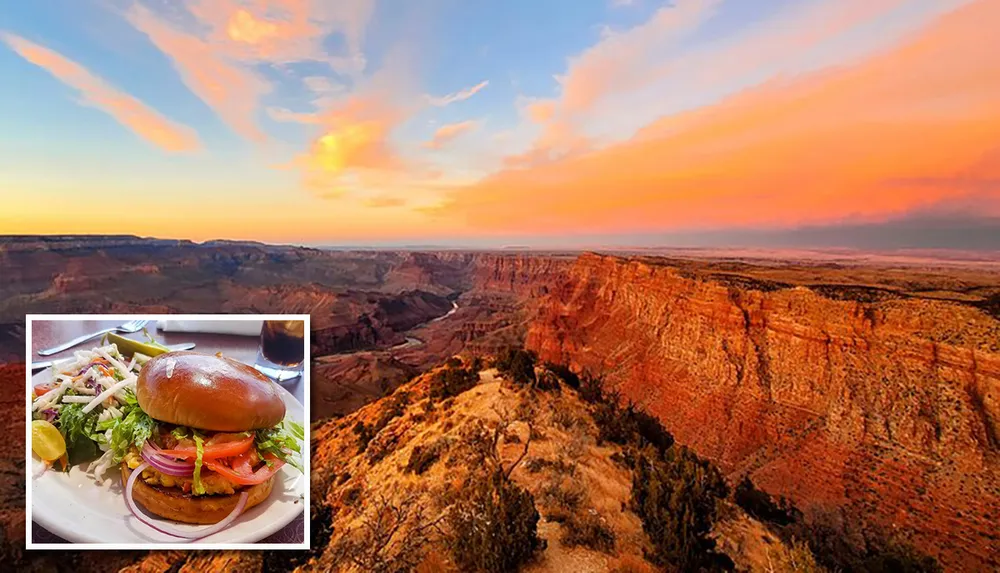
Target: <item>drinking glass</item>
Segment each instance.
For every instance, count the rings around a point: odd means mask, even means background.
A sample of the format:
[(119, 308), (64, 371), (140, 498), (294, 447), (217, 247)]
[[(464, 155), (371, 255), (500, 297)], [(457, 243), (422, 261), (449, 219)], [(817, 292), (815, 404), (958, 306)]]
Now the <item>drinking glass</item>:
[(295, 379), (302, 375), (305, 352), (304, 339), (304, 321), (298, 320), (269, 320), (263, 322), (257, 356), (254, 367), (279, 383)]

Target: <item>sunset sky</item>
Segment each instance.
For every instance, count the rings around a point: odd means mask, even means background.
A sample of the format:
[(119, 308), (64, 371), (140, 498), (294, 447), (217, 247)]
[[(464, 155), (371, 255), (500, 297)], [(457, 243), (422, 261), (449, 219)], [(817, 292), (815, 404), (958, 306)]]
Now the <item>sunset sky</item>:
[[(790, 244), (822, 234), (824, 244), (854, 246), (860, 229), (874, 237), (904, 232), (922, 246), (1000, 248), (1000, 0), (419, 0), (41, 0), (8, 4), (0, 14), (0, 233), (122, 233), (201, 240), (219, 238), (325, 245), (462, 245), (733, 244), (765, 236)], [(961, 229), (977, 229), (963, 243)]]

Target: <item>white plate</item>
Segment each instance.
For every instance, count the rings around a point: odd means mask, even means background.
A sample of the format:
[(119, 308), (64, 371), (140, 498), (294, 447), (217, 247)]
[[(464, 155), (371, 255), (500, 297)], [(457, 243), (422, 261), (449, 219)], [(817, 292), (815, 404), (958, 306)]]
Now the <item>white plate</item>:
[[(59, 537), (74, 543), (139, 544), (146, 549), (151, 543), (196, 544), (231, 544), (256, 542), (276, 532), (294, 520), (304, 518), (304, 495), (305, 479), (299, 471), (286, 464), (279, 472), (272, 493), (265, 501), (239, 516), (229, 527), (208, 537), (193, 541), (182, 539), (158, 532), (132, 515), (125, 502), (121, 483), (116, 471), (110, 488), (101, 487), (85, 470), (89, 462), (71, 468), (69, 472), (48, 471), (32, 481), (31, 490), (32, 520)], [(301, 423), (304, 419), (304, 407), (286, 390), (278, 385), (286, 410), (286, 416)], [(46, 369), (32, 377), (33, 386), (51, 381), (52, 373)], [(201, 527), (164, 520), (164, 524), (180, 529), (196, 530)], [(33, 455), (28, 466), (35, 471), (42, 462)]]

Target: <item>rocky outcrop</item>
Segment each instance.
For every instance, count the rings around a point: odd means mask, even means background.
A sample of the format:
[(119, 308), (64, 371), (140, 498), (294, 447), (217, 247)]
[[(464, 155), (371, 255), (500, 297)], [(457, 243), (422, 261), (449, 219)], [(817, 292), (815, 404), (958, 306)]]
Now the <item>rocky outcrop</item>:
[(701, 276), (645, 261), (585, 254), (553, 285), (529, 331), (526, 343), (544, 358), (598, 374), (629, 398), (660, 418), (677, 439), (716, 461), (734, 477), (749, 475), (766, 490), (787, 496), (809, 512), (839, 511), (846, 517), (914, 533), (915, 541), (951, 567), (969, 569), (1000, 566), (1000, 545), (995, 526), (1000, 507), (1000, 322), (971, 305), (895, 296), (864, 302), (803, 287)]

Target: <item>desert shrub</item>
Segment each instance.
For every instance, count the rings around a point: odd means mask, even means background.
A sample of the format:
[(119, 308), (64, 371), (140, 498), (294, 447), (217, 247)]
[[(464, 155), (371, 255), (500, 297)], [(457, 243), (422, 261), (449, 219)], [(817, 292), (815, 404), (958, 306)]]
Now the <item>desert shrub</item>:
[(448, 518), (451, 534), (446, 543), (456, 565), (463, 571), (499, 572), (515, 570), (533, 556), (536, 550), (544, 548), (544, 541), (537, 536), (538, 513), (531, 493), (511, 481), (510, 475), (526, 457), (531, 443), (532, 425), (528, 423), (528, 437), (519, 456), (509, 465), (504, 464), (499, 448), (501, 437), (507, 434), (512, 421), (506, 412), (496, 411), (501, 420), (490, 430), (480, 419), (464, 427), (461, 435), (463, 446), (472, 451), (472, 457), (476, 462), (469, 465), (485, 467), (486, 475), (466, 486), (459, 501), (453, 506)]
[(444, 400), (458, 395), (474, 387), (478, 382), (479, 378), (478, 371), (472, 371), (461, 368), (449, 368), (438, 371), (433, 377), (430, 384), (430, 396), (432, 400)]
[(481, 371), (485, 369), (485, 363), (482, 357), (476, 356), (471, 359), (468, 369), (478, 374)]
[(389, 424), (394, 419), (403, 415), (410, 402), (410, 396), (409, 392), (396, 392), (386, 400), (386, 404), (382, 411), (376, 424), (376, 433)]
[(552, 423), (566, 431), (570, 430), (576, 426), (579, 422), (579, 420), (570, 410), (563, 408), (557, 408), (552, 414)]
[(580, 378), (579, 391), (580, 398), (589, 403), (598, 403), (604, 401), (603, 381), (598, 377), (594, 377), (587, 374)]
[(545, 368), (557, 376), (567, 385), (575, 389), (579, 389), (581, 384), (580, 378), (566, 366), (561, 364), (549, 363), (545, 363)]
[(565, 482), (561, 480), (545, 484), (540, 493), (540, 500), (545, 508), (546, 518), (550, 521), (562, 523), (567, 521), (576, 515), (586, 496), (586, 492), (578, 482)]
[(348, 531), (333, 550), (336, 562), (353, 564), (358, 570), (376, 573), (399, 573), (413, 571), (422, 561), (436, 527), (440, 519), (431, 521), (426, 519), (421, 505), (415, 494), (398, 501), (392, 501), (382, 496), (374, 498), (371, 509), (365, 513), (359, 525)]
[(780, 526), (786, 526), (801, 517), (801, 513), (785, 498), (781, 497), (776, 501), (768, 494), (756, 488), (748, 476), (737, 485), (734, 491), (734, 501), (749, 514), (762, 521), (773, 523)]
[(805, 540), (819, 564), (831, 571), (877, 573), (937, 573), (943, 570), (934, 558), (922, 553), (907, 542), (889, 538), (880, 531), (866, 526), (860, 530), (855, 523), (843, 522), (831, 515), (814, 516), (807, 522), (796, 522), (787, 528), (787, 533)]
[(452, 532), (446, 543), (455, 563), (461, 571), (497, 573), (516, 570), (545, 545), (536, 533), (539, 515), (530, 492), (504, 478), (502, 472), (494, 472), (491, 477), (472, 486), (465, 499), (457, 503), (449, 514), (448, 523)]
[(543, 391), (553, 391), (557, 392), (561, 389), (559, 377), (552, 373), (546, 370), (542, 370), (539, 374), (536, 375), (533, 387), (538, 390)]
[(525, 462), (525, 469), (530, 473), (538, 473), (547, 469), (552, 471), (557, 474), (566, 475), (574, 474), (576, 468), (574, 463), (561, 458), (556, 459), (538, 458), (533, 458)]
[(663, 452), (674, 444), (674, 438), (655, 417), (635, 408), (630, 407), (628, 413), (634, 421), (639, 436), (642, 440), (640, 446), (646, 443)]
[(533, 352), (518, 348), (507, 348), (500, 353), (496, 360), (495, 365), (500, 374), (517, 384), (527, 385), (532, 384), (536, 381), (534, 369), (536, 360), (536, 356)]
[(564, 545), (571, 547), (581, 546), (607, 553), (614, 552), (616, 537), (614, 532), (603, 519), (595, 512), (589, 510), (582, 513), (574, 514), (563, 524), (563, 533), (561, 540)]
[(530, 421), (534, 421), (538, 414), (538, 403), (532, 396), (525, 394), (521, 396), (515, 411), (515, 417), (520, 420)]
[(445, 361), (445, 366), (452, 369), (461, 368), (463, 365), (462, 360), (458, 357), (454, 356), (449, 358)]
[(717, 516), (719, 502), (729, 494), (723, 476), (715, 466), (683, 447), (672, 447), (663, 452), (648, 447), (638, 452), (634, 463), (631, 507), (643, 523), (643, 528), (654, 546), (650, 558), (656, 563), (662, 565), (671, 564), (685, 570), (697, 570), (702, 567), (713, 568), (724, 565), (725, 558), (714, 552), (715, 543), (709, 536)]
[(426, 446), (422, 445), (418, 445), (414, 447), (404, 471), (419, 475), (427, 471), (441, 456), (447, 449), (447, 441), (440, 439)]
[(594, 402), (592, 416), (598, 428), (598, 443), (610, 442), (622, 445), (634, 445), (641, 447), (648, 444), (660, 451), (665, 451), (673, 445), (675, 439), (656, 418), (638, 409), (632, 404), (621, 407), (622, 400), (618, 392), (600, 390), (601, 396), (599, 401)]
[(359, 454), (364, 453), (375, 434), (373, 430), (373, 426), (366, 425), (363, 421), (358, 421), (352, 429), (353, 432), (356, 436), (356, 441)]
[(874, 573), (939, 573), (943, 571), (939, 563), (932, 557), (922, 553), (911, 545), (890, 542), (870, 549), (862, 567), (858, 569)]

